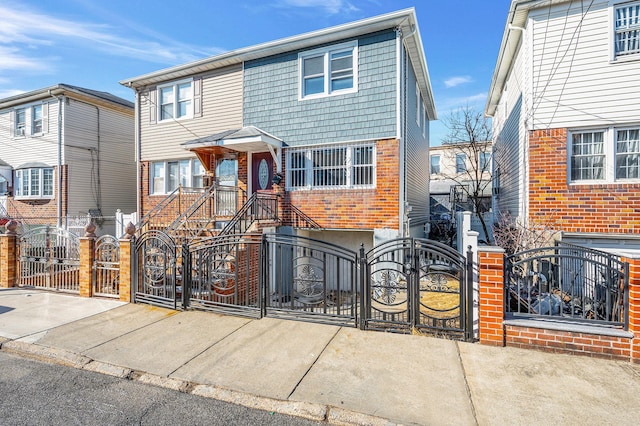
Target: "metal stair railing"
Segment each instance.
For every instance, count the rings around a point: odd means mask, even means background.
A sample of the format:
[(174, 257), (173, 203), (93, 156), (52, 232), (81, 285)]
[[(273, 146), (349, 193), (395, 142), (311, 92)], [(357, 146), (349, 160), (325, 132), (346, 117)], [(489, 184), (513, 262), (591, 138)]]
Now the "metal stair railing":
[(179, 186), (144, 215), (139, 221), (136, 226), (137, 231), (141, 233), (152, 228), (150, 227), (165, 228), (173, 222), (177, 212), (179, 216), (182, 212), (182, 205), (189, 206), (193, 205), (193, 200), (189, 199), (195, 195), (204, 192), (203, 188), (195, 188)]
[(182, 214), (167, 228), (166, 232), (177, 240), (188, 243), (197, 238), (221, 217), (233, 216), (237, 212), (238, 198), (241, 198), (243, 205), (246, 200), (246, 193), (243, 189), (236, 187), (232, 187), (212, 185)]
[(261, 193), (255, 192), (240, 209), (232, 219), (227, 224), (218, 235), (218, 237), (237, 234), (241, 235), (247, 232), (247, 231), (254, 222), (262, 220), (267, 220), (278, 221), (278, 195), (269, 193)]

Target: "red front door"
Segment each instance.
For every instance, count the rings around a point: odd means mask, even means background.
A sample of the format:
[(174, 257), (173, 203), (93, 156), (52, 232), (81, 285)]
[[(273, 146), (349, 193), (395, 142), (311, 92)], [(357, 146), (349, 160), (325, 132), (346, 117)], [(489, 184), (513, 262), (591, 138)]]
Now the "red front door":
[(259, 190), (272, 190), (272, 181), (274, 172), (273, 165), (273, 158), (270, 153), (252, 153), (252, 191), (255, 192)]

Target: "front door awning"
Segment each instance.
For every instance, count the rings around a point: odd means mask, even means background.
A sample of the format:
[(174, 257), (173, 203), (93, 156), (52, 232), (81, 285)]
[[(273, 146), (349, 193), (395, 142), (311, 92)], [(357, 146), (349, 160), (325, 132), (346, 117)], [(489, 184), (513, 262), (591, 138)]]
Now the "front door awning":
[(260, 152), (269, 151), (273, 157), (278, 172), (282, 172), (281, 159), (281, 152), (283, 145), (282, 140), (254, 126), (247, 126), (240, 129), (232, 129), (205, 137), (192, 140), (182, 144), (185, 148), (200, 155), (203, 151), (212, 151), (222, 149), (243, 152)]

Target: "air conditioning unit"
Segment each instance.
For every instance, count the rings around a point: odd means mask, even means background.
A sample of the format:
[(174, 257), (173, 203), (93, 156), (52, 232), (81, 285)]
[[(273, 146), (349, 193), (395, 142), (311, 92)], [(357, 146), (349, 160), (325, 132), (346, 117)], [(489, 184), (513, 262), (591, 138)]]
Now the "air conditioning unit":
[(15, 132), (15, 136), (25, 136), (25, 128), (16, 128)]

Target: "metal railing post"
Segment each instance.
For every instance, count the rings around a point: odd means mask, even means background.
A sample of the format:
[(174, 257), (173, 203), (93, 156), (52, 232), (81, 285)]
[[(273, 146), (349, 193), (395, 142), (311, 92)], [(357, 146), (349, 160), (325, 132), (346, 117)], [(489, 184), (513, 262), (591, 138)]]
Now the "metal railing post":
[(366, 314), (368, 311), (368, 302), (369, 298), (367, 282), (367, 273), (366, 268), (367, 268), (365, 251), (364, 244), (361, 244), (358, 257), (359, 271), (360, 302), (360, 306), (359, 327), (362, 331), (366, 329)]

